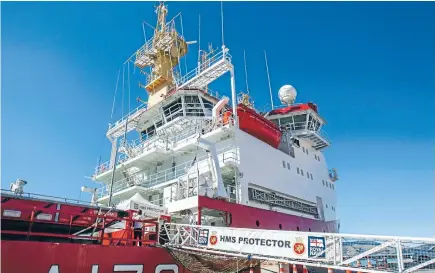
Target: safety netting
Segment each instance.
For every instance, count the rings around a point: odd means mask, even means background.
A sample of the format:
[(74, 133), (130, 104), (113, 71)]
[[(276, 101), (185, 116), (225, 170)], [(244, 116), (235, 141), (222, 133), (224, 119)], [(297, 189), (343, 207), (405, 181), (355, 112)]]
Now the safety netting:
[(249, 271), (250, 268), (254, 268), (260, 266), (262, 260), (251, 259), (248, 257), (234, 257), (222, 255), (223, 254), (217, 255), (196, 251), (192, 251), (184, 249), (170, 248), (168, 246), (167, 250), (174, 258), (176, 260), (192, 273), (227, 273), (244, 272)]

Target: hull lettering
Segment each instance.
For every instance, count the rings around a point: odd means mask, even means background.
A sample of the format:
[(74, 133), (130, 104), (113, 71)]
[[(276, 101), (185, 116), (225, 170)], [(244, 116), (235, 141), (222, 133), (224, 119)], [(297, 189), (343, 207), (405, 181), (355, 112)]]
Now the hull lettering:
[[(144, 265), (142, 264), (118, 264), (113, 266), (113, 272), (129, 272), (144, 273)], [(159, 273), (165, 271), (171, 271), (174, 273), (179, 273), (179, 270), (178, 265), (174, 264), (160, 264), (155, 267), (155, 273)], [(61, 273), (60, 266), (57, 264), (55, 264), (50, 267), (48, 273)], [(91, 269), (91, 273), (99, 273), (99, 265), (94, 264)]]

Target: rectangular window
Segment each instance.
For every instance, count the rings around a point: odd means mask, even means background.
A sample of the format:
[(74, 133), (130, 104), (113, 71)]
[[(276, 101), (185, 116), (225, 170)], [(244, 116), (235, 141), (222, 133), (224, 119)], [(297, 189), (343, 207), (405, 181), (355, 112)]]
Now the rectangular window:
[(300, 174), (300, 171), (298, 166), (297, 169), (297, 174)]
[(290, 163), (287, 163), (287, 167), (289, 171), (290, 169)]
[(325, 186), (325, 182), (326, 181), (322, 180), (323, 185)]
[(333, 191), (335, 189), (333, 183), (332, 186)]
[(304, 176), (304, 173), (302, 169), (301, 170), (301, 175)]
[(283, 168), (286, 168), (286, 164), (285, 161), (282, 161)]
[(303, 152), (305, 153), (305, 149), (306, 148), (302, 147)]
[(310, 173), (308, 172), (306, 172), (308, 180), (310, 177)]
[(313, 180), (313, 177), (311, 173), (310, 176), (311, 180)]
[(306, 153), (308, 156), (309, 152), (308, 154), (308, 149), (306, 149)]

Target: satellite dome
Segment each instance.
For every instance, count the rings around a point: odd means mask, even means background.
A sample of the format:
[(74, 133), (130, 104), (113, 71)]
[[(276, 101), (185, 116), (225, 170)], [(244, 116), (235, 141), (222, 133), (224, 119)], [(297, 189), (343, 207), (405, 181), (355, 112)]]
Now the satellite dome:
[(289, 85), (283, 85), (279, 90), (278, 94), (280, 101), (284, 104), (292, 104), (295, 100), (297, 95), (297, 91), (296, 90), (293, 86)]

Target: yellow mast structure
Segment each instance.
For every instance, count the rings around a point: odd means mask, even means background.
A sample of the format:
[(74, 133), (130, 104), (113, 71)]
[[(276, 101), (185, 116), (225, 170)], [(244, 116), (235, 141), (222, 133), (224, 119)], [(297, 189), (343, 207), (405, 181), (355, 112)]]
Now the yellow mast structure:
[(166, 19), (168, 10), (162, 1), (156, 8), (157, 18), (157, 23), (153, 38), (142, 46), (136, 53), (135, 66), (139, 67), (142, 71), (146, 67), (151, 67), (151, 73), (147, 78), (146, 85), (138, 84), (147, 90), (148, 94), (148, 107), (151, 107), (163, 100), (168, 93), (175, 85), (173, 75), (173, 68), (177, 66), (181, 57), (187, 55), (187, 44), (183, 37), (176, 32), (174, 20), (166, 23)]

